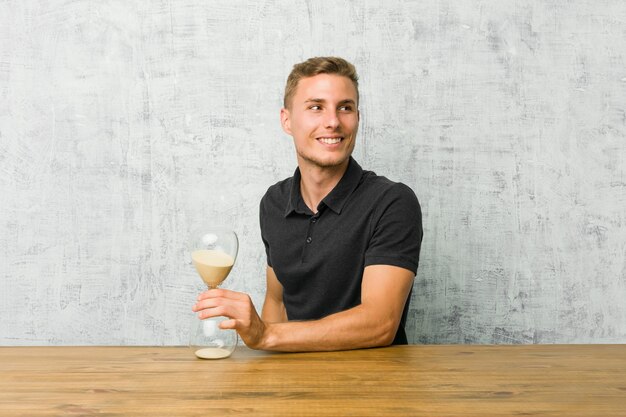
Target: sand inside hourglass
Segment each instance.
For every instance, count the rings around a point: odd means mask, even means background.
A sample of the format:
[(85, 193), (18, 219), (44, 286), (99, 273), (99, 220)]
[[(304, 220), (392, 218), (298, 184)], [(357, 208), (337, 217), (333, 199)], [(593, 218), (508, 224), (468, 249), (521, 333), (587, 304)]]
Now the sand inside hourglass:
[(192, 261), (197, 271), (203, 280), (210, 288), (214, 288), (221, 284), (227, 276), (232, 268), (234, 263), (233, 257), (221, 251), (215, 250), (197, 250), (192, 252)]
[(202, 348), (195, 351), (196, 356), (202, 359), (218, 359), (225, 358), (231, 355), (231, 351), (224, 348), (220, 348), (210, 347), (208, 348)]

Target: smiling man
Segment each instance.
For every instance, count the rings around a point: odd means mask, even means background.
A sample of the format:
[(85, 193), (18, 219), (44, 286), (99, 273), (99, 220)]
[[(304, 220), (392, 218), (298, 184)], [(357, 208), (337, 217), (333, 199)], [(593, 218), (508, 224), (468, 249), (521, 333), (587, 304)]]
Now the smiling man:
[(250, 348), (279, 351), (318, 351), (352, 349), (407, 343), (405, 324), (412, 285), (418, 266), (422, 235), (421, 211), (417, 198), (409, 187), (362, 169), (351, 156), (356, 143), (359, 121), (358, 78), (354, 66), (343, 59), (335, 57), (316, 57), (295, 65), (288, 78), (280, 116), (283, 130), (293, 138), (299, 166), (293, 176), (270, 187), (260, 203), (261, 232), (267, 255), (267, 291), (261, 316), (256, 312), (249, 295), (222, 289), (203, 292), (193, 308), (201, 318), (227, 316), (221, 327), (235, 329)]

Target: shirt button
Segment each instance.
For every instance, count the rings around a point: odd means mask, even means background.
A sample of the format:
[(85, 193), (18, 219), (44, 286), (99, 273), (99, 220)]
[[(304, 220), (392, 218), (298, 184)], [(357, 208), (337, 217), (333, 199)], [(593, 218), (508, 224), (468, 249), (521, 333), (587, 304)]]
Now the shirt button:
[(312, 242), (312, 238), (310, 236), (308, 237), (307, 237), (306, 241), (307, 243), (311, 243)]
[(311, 221), (312, 223), (316, 223), (317, 219), (316, 218), (312, 218)]

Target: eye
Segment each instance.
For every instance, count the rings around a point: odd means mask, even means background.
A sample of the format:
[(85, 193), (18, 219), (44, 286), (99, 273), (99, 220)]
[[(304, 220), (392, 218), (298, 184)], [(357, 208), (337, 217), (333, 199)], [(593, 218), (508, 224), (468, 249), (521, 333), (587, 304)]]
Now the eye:
[(316, 105), (309, 106), (309, 109), (312, 110), (320, 110), (321, 108), (321, 106), (316, 104)]
[(340, 111), (349, 112), (353, 111), (353, 107), (350, 105), (342, 105), (344, 106), (340, 106), (339, 109)]

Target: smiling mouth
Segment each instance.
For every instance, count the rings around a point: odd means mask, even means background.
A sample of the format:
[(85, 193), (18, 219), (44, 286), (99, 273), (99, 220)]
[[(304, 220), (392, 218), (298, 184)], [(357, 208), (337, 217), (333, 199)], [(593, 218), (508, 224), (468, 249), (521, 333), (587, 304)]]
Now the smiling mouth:
[(344, 138), (342, 137), (335, 137), (331, 138), (321, 137), (322, 138), (318, 138), (317, 140), (325, 144), (330, 145), (337, 144), (341, 142)]

